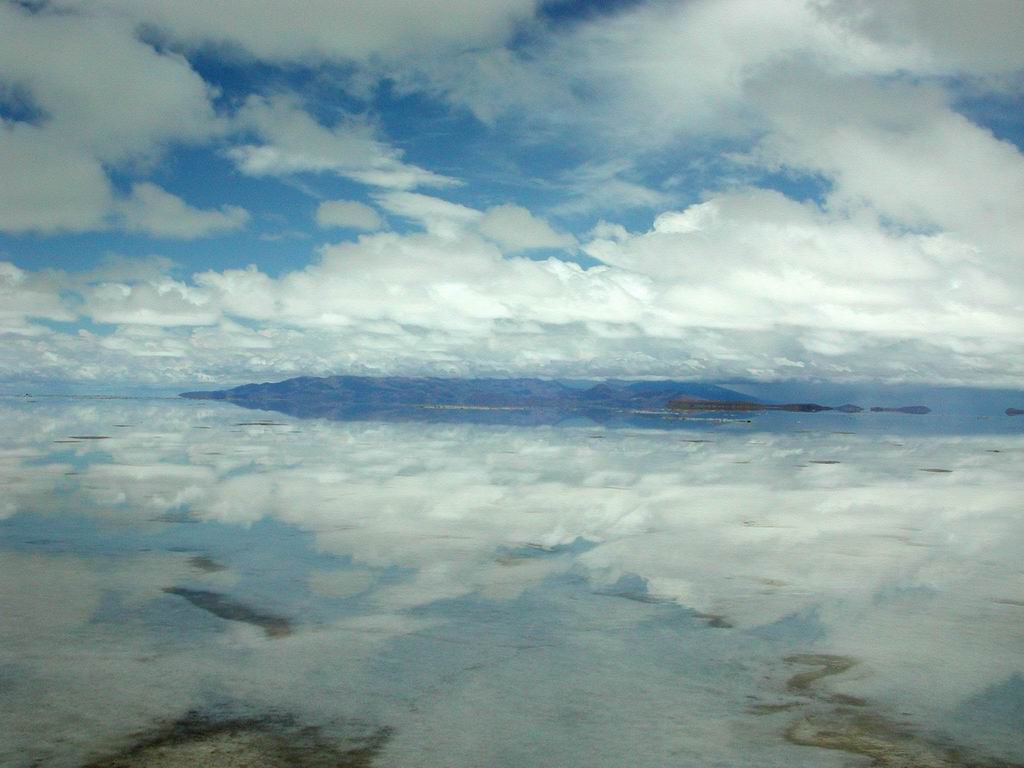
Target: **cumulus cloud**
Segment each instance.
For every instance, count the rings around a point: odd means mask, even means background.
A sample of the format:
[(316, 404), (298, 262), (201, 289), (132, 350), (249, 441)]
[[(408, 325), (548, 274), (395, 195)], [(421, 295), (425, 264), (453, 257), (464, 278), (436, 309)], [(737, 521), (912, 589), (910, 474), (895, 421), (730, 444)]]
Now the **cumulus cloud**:
[(322, 248), (317, 263), (276, 277), (253, 268), (202, 272), (185, 281), (159, 276), (133, 281), (107, 281), (78, 288), (84, 316), (118, 326), (114, 335), (79, 340), (77, 353), (64, 338), (47, 360), (89, 353), (93, 363), (129, 367), (133, 354), (163, 361), (149, 364), (153, 377), (246, 379), (258, 375), (350, 371), (403, 373), (596, 375), (783, 378), (791, 376), (1016, 384), (1023, 373), (1021, 278), (995, 270), (977, 256), (977, 246), (946, 233), (926, 234), (892, 229), (867, 209), (854, 216), (791, 200), (780, 194), (752, 188), (658, 215), (649, 231), (634, 233), (608, 226), (581, 249), (603, 264), (587, 269), (553, 258), (541, 262), (511, 255), (476, 230), (486, 213), (423, 195), (393, 192), (382, 198), (388, 211), (423, 216), (423, 231), (377, 233)]
[(123, 220), (123, 226), (127, 231), (142, 232), (156, 236), (188, 239), (236, 230), (245, 226), (249, 219), (249, 213), (240, 207), (227, 205), (217, 210), (203, 210), (188, 205), (180, 198), (151, 183), (140, 183), (133, 185), (130, 196), (118, 204), (118, 210)]
[(65, 305), (59, 293), (59, 285), (49, 275), (27, 272), (6, 261), (0, 261), (0, 334), (37, 335), (46, 331), (30, 323), (31, 319), (45, 319), (59, 321), (70, 321), (75, 317)]
[(448, 201), (434, 196), (412, 192), (391, 192), (378, 194), (375, 198), (378, 204), (390, 213), (415, 223), (427, 231), (435, 234), (454, 237), (478, 223), (482, 215), (480, 211), (473, 208)]
[(772, 82), (759, 83), (753, 103), (760, 104), (773, 127), (754, 150), (753, 158), (769, 167), (784, 167), (822, 175), (833, 182), (827, 202), (834, 210), (869, 205), (884, 216), (917, 229), (939, 229), (971, 237), (975, 242), (989, 246), (995, 259), (1021, 253), (1021, 237), (1024, 233), (1024, 158), (1019, 149), (950, 109), (947, 97), (937, 87), (831, 78), (787, 68)]
[[(371, 122), (345, 117), (332, 126), (321, 125), (291, 97), (252, 97), (232, 116), (216, 113), (213, 103), (218, 91), (194, 70), (186, 57), (140, 36), (138, 26), (166, 24), (166, 30), (183, 32), (186, 42), (203, 43), (188, 34), (190, 11), (184, 4), (168, 15), (158, 7), (65, 3), (29, 9), (18, 4), (0, 3), (0, 174), (7, 182), (0, 189), (0, 230), (15, 233), (83, 232), (123, 226), (127, 231), (190, 238), (237, 228), (244, 223), (242, 210), (231, 206), (203, 213), (157, 193), (151, 184), (138, 185), (129, 199), (119, 201), (108, 175), (111, 170), (130, 175), (156, 162), (171, 148), (184, 144), (206, 144), (230, 131), (242, 140), (227, 150), (242, 172), (256, 176), (279, 176), (302, 172), (334, 173), (374, 187), (407, 189), (419, 186), (451, 186), (456, 180), (401, 161), (401, 152), (379, 138)], [(268, 39), (283, 40), (298, 59), (304, 59), (303, 24), (282, 36), (278, 10), (248, 8), (239, 17), (252, 21), (253, 41), (265, 32)], [(530, 11), (531, 2), (515, 7), (495, 3), (492, 9), (466, 10), (467, 29), (477, 20), (482, 37), (499, 34), (513, 18)], [(387, 14), (396, 30), (412, 23), (413, 11), (396, 8)], [(332, 29), (330, 39), (336, 41), (338, 25), (325, 26), (321, 19), (307, 29)], [(344, 29), (353, 29), (350, 16), (361, 12), (350, 7)], [(314, 20), (306, 8), (294, 18)], [(332, 5), (331, 14), (344, 10)]]
[(561, 249), (572, 248), (575, 244), (575, 238), (569, 234), (556, 232), (547, 221), (535, 217), (526, 209), (520, 206), (506, 204), (488, 209), (480, 222), (479, 231), (485, 236), (495, 241), (506, 251), (515, 252), (535, 249), (554, 248)]
[(11, 232), (101, 229), (110, 210), (113, 195), (104, 168), (156, 157), (170, 144), (203, 141), (221, 128), (211, 105), (209, 87), (180, 55), (159, 51), (137, 39), (126, 20), (49, 12), (46, 8), (33, 12), (16, 4), (0, 4), (0, 82), (17, 85), (25, 95), (25, 120), (3, 120), (0, 126), (0, 172), (5, 180), (0, 195), (0, 227)]
[(318, 226), (322, 228), (331, 228), (338, 227), (355, 229), (365, 231), (374, 231), (381, 228), (383, 221), (375, 209), (363, 203), (346, 200), (332, 200), (321, 203), (316, 210), (315, 219)]
[(205, 325), (215, 322), (220, 314), (217, 306), (211, 304), (208, 296), (189, 285), (166, 278), (129, 284), (121, 283), (103, 283), (87, 288), (83, 292), (85, 300), (83, 311), (96, 322), (130, 326), (143, 325), (168, 326), (186, 325), (190, 326)]

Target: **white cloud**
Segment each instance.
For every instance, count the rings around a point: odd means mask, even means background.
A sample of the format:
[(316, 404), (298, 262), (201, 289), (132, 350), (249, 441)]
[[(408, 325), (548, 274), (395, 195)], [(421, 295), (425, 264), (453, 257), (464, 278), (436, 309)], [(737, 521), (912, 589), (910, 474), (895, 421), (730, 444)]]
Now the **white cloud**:
[(51, 276), (26, 271), (7, 261), (0, 261), (0, 335), (13, 334), (32, 336), (42, 334), (44, 330), (32, 324), (31, 319), (43, 319), (59, 321), (69, 321), (74, 319), (74, 314), (69, 311), (59, 293), (59, 284)]
[(235, 128), (256, 134), (263, 143), (241, 145), (230, 148), (227, 153), (243, 173), (254, 176), (281, 176), (304, 172), (318, 173), (331, 172), (372, 186), (400, 189), (408, 189), (420, 186), (442, 187), (456, 184), (456, 180), (401, 162), (401, 152), (379, 141), (372, 126), (358, 119), (343, 119), (331, 128), (323, 126), (291, 97), (278, 95), (273, 97), (251, 96), (235, 116)]
[(209, 296), (192, 286), (166, 278), (134, 283), (103, 283), (83, 289), (84, 304), (82, 311), (97, 322), (129, 326), (144, 325), (167, 326), (194, 326), (212, 324), (220, 317), (219, 307), (210, 303)]
[(182, 57), (154, 49), (136, 38), (129, 24), (122, 20), (51, 12), (44, 8), (33, 13), (12, 3), (0, 5), (0, 83), (17, 86), (34, 114), (26, 120), (3, 120), (0, 126), (0, 174), (5, 179), (0, 192), (0, 229), (13, 232), (85, 231), (106, 228), (114, 201), (106, 169), (153, 161), (171, 144), (204, 141), (222, 129), (212, 108), (209, 88)]
[(1024, 376), (1020, 276), (978, 258), (978, 246), (952, 235), (890, 231), (871, 210), (830, 212), (767, 191), (747, 189), (656, 217), (652, 230), (635, 234), (614, 227), (581, 248), (605, 265), (587, 269), (555, 259), (537, 261), (508, 255), (477, 232), (484, 213), (425, 195), (389, 192), (380, 203), (395, 215), (422, 217), (424, 232), (385, 232), (322, 248), (317, 263), (275, 278), (254, 268), (203, 272), (184, 282), (159, 275), (83, 286), (65, 282), (83, 298), (82, 312), (95, 321), (118, 324), (112, 337), (50, 338), (40, 372), (52, 365), (76, 371), (78, 358), (89, 357), (84, 377), (98, 370), (132, 371), (132, 357), (146, 357), (146, 374), (159, 380), (207, 378), (233, 380), (335, 372), (631, 376), (865, 378), (1017, 385)]
[(236, 206), (223, 206), (218, 210), (203, 210), (188, 205), (180, 198), (151, 183), (138, 183), (133, 186), (129, 197), (119, 203), (118, 210), (122, 218), (124, 230), (135, 232), (142, 232), (156, 236), (188, 239), (237, 230), (245, 226), (249, 219), (248, 211)]
[(888, 218), (916, 228), (940, 229), (972, 238), (977, 243), (990, 246), (993, 262), (1011, 253), (1022, 254), (1021, 242), (1024, 237), (1024, 157), (1018, 148), (951, 110), (939, 89), (899, 83), (882, 85), (862, 80), (838, 80), (787, 68), (758, 84), (756, 99), (773, 126), (754, 154), (756, 162), (821, 174), (834, 183), (827, 200), (832, 208), (841, 209), (867, 204)]
[(85, 151), (106, 164), (151, 156), (169, 143), (204, 140), (220, 129), (210, 102), (211, 89), (180, 55), (157, 50), (136, 38), (129, 22), (117, 19), (46, 11), (31, 12), (11, 3), (0, 7), (0, 71), (6, 81), (24, 87), (32, 104), (44, 115), (40, 126), (69, 146)]
[(363, 203), (347, 200), (332, 200), (321, 203), (316, 210), (315, 217), (317, 225), (322, 228), (331, 228), (336, 227), (357, 229), (364, 231), (374, 231), (381, 228), (383, 222), (375, 209)]
[(507, 204), (490, 208), (485, 213), (479, 225), (479, 231), (486, 237), (495, 241), (507, 252), (516, 252), (534, 249), (570, 249), (576, 245), (575, 237), (564, 233), (556, 232), (547, 221), (535, 217), (526, 209), (520, 206)]

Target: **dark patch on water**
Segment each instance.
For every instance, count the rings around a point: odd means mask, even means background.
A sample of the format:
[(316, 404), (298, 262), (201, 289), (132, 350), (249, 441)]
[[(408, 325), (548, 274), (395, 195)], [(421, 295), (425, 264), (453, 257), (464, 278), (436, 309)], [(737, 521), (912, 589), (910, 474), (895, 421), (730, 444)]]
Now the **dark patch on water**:
[(227, 567), (207, 556), (203, 555), (198, 555), (189, 559), (189, 563), (192, 567), (197, 569), (206, 573), (211, 573), (223, 571), (227, 569)]
[(283, 637), (292, 633), (292, 625), (288, 619), (278, 616), (262, 613), (219, 593), (178, 587), (169, 587), (162, 590), (166, 593), (176, 595), (184, 598), (197, 607), (225, 620), (247, 623), (262, 628), (268, 637)]
[(908, 724), (896, 721), (875, 713), (838, 708), (830, 712), (810, 714), (792, 724), (785, 732), (785, 739), (793, 744), (840, 751), (869, 758), (871, 766), (878, 768), (1021, 768), (1020, 764), (967, 755), (962, 748), (937, 742), (917, 734)]

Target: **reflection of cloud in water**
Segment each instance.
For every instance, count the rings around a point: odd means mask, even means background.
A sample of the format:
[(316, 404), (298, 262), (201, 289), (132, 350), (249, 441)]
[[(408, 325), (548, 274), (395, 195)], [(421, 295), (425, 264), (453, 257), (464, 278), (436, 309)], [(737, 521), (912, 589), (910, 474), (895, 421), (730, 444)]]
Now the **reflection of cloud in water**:
[[(5, 645), (7, 659), (27, 676), (37, 675), (49, 653), (50, 683), (80, 680), (77, 666), (61, 663), (56, 643), (27, 650), (31, 637), (70, 637), (97, 668), (125, 667), (125, 702), (158, 670), (169, 674), (183, 658), (167, 637), (167, 610), (180, 623), (171, 636), (195, 634), (189, 660), (196, 672), (175, 677), (177, 694), (164, 697), (166, 709), (194, 707), (213, 688), (223, 697), (310, 714), (379, 715), (398, 728), (387, 752), (399, 764), (427, 740), (458, 765), (513, 755), (532, 765), (570, 759), (551, 745), (567, 732), (586, 734), (590, 745), (637, 764), (673, 754), (697, 762), (699, 750), (739, 762), (769, 718), (743, 718), (761, 678), (748, 664), (783, 675), (787, 653), (820, 651), (856, 657), (861, 663), (829, 686), (954, 732), (956, 707), (1024, 671), (1023, 573), (1016, 563), (1024, 544), (1017, 474), (1023, 444), (1015, 436), (869, 436), (713, 430), (686, 434), (650, 431), (574, 429), (305, 422), (296, 427), (239, 426), (231, 408), (118, 403), (49, 409), (42, 429), (28, 426), (38, 414), (24, 406), (7, 414), (0, 460), (8, 525), (17, 533), (20, 513), (45, 516), (56, 531), (69, 510), (89, 516), (129, 549), (180, 546), (181, 554), (136, 554), (115, 568), (106, 561), (23, 555), (11, 568), (37, 574), (38, 599), (56, 610), (21, 627), (21, 644)], [(162, 588), (210, 589), (257, 596), (298, 617), (294, 635), (267, 642), (258, 629), (204, 615), (185, 603), (173, 610)], [(490, 713), (495, 741), (470, 745), (459, 722), (482, 710)], [(81, 632), (104, 614), (118, 617), (107, 638), (119, 655), (99, 663), (100, 635)], [(111, 423), (135, 424), (94, 445), (51, 445), (54, 434), (109, 434)], [(597, 735), (609, 722), (650, 731), (646, 745)], [(801, 751), (778, 740), (764, 764), (792, 762)], [(427, 690), (444, 693), (412, 715), (394, 702), (418, 700)], [(206, 572), (188, 564), (200, 553), (228, 569)], [(981, 733), (997, 751), (1012, 751), (1009, 736)], [(735, 629), (709, 629), (697, 614), (720, 616)], [(541, 759), (527, 748), (532, 733), (552, 751)], [(605, 710), (608, 700), (629, 702), (625, 712)], [(142, 714), (154, 717), (161, 700), (156, 694)], [(135, 665), (129, 654), (156, 659)]]

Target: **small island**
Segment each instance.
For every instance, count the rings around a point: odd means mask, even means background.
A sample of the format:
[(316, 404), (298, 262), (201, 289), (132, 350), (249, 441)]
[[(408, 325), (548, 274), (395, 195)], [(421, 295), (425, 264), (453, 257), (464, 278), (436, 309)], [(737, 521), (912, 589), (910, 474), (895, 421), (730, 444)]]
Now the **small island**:
[(813, 403), (781, 404), (772, 404), (744, 401), (720, 400), (707, 400), (692, 398), (681, 398), (670, 401), (666, 406), (672, 411), (717, 412), (736, 412), (779, 411), (809, 413), (834, 410), (834, 408)]
[(932, 412), (929, 407), (921, 405), (914, 405), (912, 406), (888, 407), (881, 407), (877, 406), (870, 408), (871, 412), (880, 413), (898, 413), (922, 415)]

